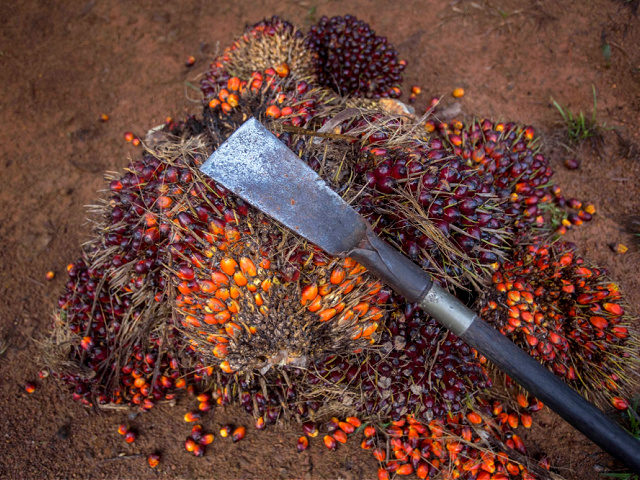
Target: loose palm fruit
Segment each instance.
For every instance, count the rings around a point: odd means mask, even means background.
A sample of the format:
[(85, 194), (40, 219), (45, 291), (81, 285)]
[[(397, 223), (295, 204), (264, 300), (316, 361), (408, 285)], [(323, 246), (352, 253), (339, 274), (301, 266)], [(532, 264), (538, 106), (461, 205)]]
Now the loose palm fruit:
[(233, 431), (231, 436), (234, 443), (239, 441), (243, 439), (245, 437), (246, 431), (245, 427), (244, 426), (240, 426), (233, 430)]
[(308, 437), (307, 437), (303, 435), (298, 438), (297, 443), (297, 448), (298, 452), (301, 452), (307, 449), (309, 445)]
[(326, 435), (323, 437), (323, 441), (326, 447), (331, 450), (335, 450), (337, 446), (336, 440), (331, 436), (330, 435)]
[(197, 421), (201, 419), (201, 414), (197, 412), (187, 412), (184, 416), (184, 421), (189, 423)]
[(147, 460), (149, 467), (154, 468), (159, 464), (160, 460), (160, 455), (155, 453), (148, 455)]

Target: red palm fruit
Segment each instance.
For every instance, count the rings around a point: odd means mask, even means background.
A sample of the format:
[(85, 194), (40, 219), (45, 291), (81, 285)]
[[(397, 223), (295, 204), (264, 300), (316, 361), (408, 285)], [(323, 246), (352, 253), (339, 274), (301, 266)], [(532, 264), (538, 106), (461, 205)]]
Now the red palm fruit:
[(128, 432), (128, 428), (125, 424), (121, 424), (118, 426), (118, 430), (117, 430), (120, 435), (124, 435)]
[(25, 382), (24, 387), (25, 391), (30, 394), (36, 391), (36, 387), (35, 383), (31, 382), (27, 381), (29, 382)]
[(198, 424), (193, 426), (190, 437), (194, 439), (195, 441), (199, 441), (201, 438), (203, 434), (203, 426)]
[(355, 428), (352, 424), (348, 422), (344, 422), (340, 421), (339, 423), (338, 421), (338, 425), (346, 434), (350, 434), (354, 432)]
[(518, 393), (516, 398), (517, 402), (522, 408), (526, 408), (529, 406), (529, 402), (526, 395), (522, 393)]
[(626, 400), (619, 397), (611, 397), (611, 402), (614, 407), (619, 410), (625, 410), (629, 408), (629, 404)]
[(361, 426), (362, 422), (356, 417), (351, 416), (346, 418), (346, 421), (356, 428), (358, 428)]
[(390, 480), (390, 476), (388, 471), (384, 468), (380, 467), (378, 470), (377, 476), (378, 480)]
[(383, 463), (386, 458), (386, 452), (383, 450), (379, 448), (377, 448), (372, 451), (373, 456), (379, 461)]
[(427, 463), (420, 461), (416, 469), (416, 474), (418, 478), (422, 480), (426, 479), (429, 473), (429, 467)]
[(347, 442), (347, 434), (342, 430), (336, 430), (332, 435), (335, 440), (343, 444)]
[(193, 449), (192, 453), (197, 457), (201, 457), (204, 456), (205, 451), (205, 447), (203, 445), (197, 444), (196, 444)]
[(203, 436), (199, 439), (199, 443), (202, 445), (207, 445), (211, 444), (214, 440), (214, 436), (212, 433), (208, 433), (208, 434), (201, 435)]
[(326, 435), (323, 437), (323, 441), (326, 447), (331, 450), (335, 450), (337, 446), (336, 440), (331, 436), (330, 435)]
[(302, 428), (305, 434), (310, 437), (315, 437), (319, 434), (316, 424), (313, 422), (307, 421), (302, 424)]
[(230, 435), (232, 431), (232, 427), (229, 425), (225, 425), (221, 427), (219, 431), (220, 435), (222, 438), (226, 438)]
[(372, 448), (374, 444), (374, 439), (372, 438), (365, 438), (361, 443), (361, 445), (360, 445), (362, 449), (368, 450)]
[(467, 418), (470, 422), (474, 424), (478, 424), (482, 423), (482, 419), (480, 415), (474, 412), (471, 412), (467, 414)]
[(371, 426), (373, 425), (369, 425), (365, 427), (364, 432), (364, 436), (367, 438), (372, 438), (375, 434), (376, 432), (375, 427)]
[(185, 442), (185, 449), (189, 452), (194, 452), (195, 449), (197, 445), (195, 440), (191, 438), (187, 438), (187, 439)]
[(243, 439), (245, 436), (246, 432), (246, 428), (243, 426), (239, 426), (233, 430), (232, 436), (232, 440), (234, 443), (239, 441)]
[(160, 455), (155, 453), (148, 455), (147, 460), (148, 464), (150, 468), (154, 468), (157, 467), (160, 461)]
[(184, 416), (184, 421), (189, 423), (197, 421), (201, 419), (202, 417), (200, 413), (196, 412), (187, 412)]
[(297, 443), (297, 448), (298, 452), (301, 452), (305, 450), (309, 447), (309, 442), (307, 437), (303, 435), (298, 438)]
[(280, 117), (281, 115), (281, 110), (278, 106), (274, 105), (270, 105), (266, 110), (265, 114), (269, 117), (276, 119)]
[(531, 428), (532, 423), (532, 419), (531, 415), (524, 413), (522, 414), (521, 414), (520, 418), (522, 425), (526, 428)]
[(136, 437), (136, 436), (135, 432), (129, 430), (129, 431), (126, 432), (124, 436), (125, 442), (129, 443), (133, 443), (135, 441)]
[(413, 473), (413, 469), (412, 464), (408, 463), (399, 466), (395, 473), (398, 475), (409, 475)]

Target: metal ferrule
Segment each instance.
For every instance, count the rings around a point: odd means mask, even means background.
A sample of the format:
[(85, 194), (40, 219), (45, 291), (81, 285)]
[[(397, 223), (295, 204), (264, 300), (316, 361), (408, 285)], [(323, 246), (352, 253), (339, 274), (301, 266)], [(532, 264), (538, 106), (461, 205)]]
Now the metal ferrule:
[(458, 336), (463, 336), (467, 330), (477, 317), (476, 313), (470, 309), (466, 307), (463, 303), (450, 293), (434, 283), (419, 303), (420, 307), (434, 318), (441, 324)]

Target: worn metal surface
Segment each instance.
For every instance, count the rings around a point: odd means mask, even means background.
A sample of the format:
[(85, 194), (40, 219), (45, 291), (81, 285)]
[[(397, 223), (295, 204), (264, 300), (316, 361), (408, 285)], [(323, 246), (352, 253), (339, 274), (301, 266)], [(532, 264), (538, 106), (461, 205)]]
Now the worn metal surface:
[(468, 329), (478, 318), (477, 314), (465, 306), (462, 302), (438, 285), (434, 284), (419, 302), (420, 307), (428, 313), (444, 326), (458, 336), (463, 337)]
[(241, 197), (246, 201), (331, 254), (336, 255), (345, 254), (358, 245), (365, 234), (367, 223), (345, 201), (329, 188), (319, 175), (309, 167), (256, 119), (251, 118), (230, 136), (208, 159), (201, 167), (201, 171)]

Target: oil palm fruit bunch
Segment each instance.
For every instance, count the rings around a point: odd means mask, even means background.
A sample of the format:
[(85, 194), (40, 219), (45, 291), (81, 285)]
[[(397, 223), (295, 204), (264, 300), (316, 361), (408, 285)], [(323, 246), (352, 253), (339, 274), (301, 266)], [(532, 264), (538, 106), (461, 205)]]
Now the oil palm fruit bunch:
[(608, 279), (604, 270), (589, 265), (577, 255), (571, 245), (564, 243), (550, 245), (540, 241), (518, 247), (511, 258), (493, 274), (491, 290), (478, 304), (483, 319), (493, 324), (551, 370), (589, 398), (603, 405), (610, 404), (624, 410), (628, 405), (626, 400), (638, 384), (638, 352), (640, 341), (631, 316), (626, 313), (623, 299), (617, 285)]
[(383, 480), (402, 475), (414, 475), (420, 479), (431, 478), (439, 478), (445, 473), (451, 478), (460, 478), (480, 480), (503, 479), (534, 480), (542, 468), (527, 460), (525, 447), (520, 436), (511, 431), (507, 432), (496, 423), (495, 419), (490, 413), (479, 410), (480, 413), (473, 411), (464, 415), (460, 413), (449, 415), (443, 420), (420, 421), (410, 414), (383, 427), (368, 425), (364, 428), (361, 447), (370, 451), (379, 462), (378, 479)]
[[(238, 77), (232, 77), (227, 80), (224, 86), (212, 89), (204, 115), (204, 119), (209, 129), (215, 133), (224, 132), (228, 135), (235, 124), (228, 123), (231, 118), (235, 123), (250, 115), (279, 121), (279, 125), (290, 125), (297, 127), (306, 125), (315, 115), (319, 106), (321, 93), (304, 80), (295, 81), (286, 71), (277, 72), (274, 68), (268, 68), (263, 71), (253, 71), (246, 80)], [(219, 136), (220, 141), (224, 140), (225, 136)], [(219, 122), (223, 125), (214, 125)]]
[[(59, 301), (47, 361), (51, 370), (74, 388), (74, 397), (85, 403), (133, 403), (149, 409), (161, 398), (170, 399), (176, 387), (184, 387), (188, 375), (175, 384), (178, 377), (184, 377), (180, 365), (189, 370), (189, 359), (182, 358), (183, 340), (176, 333), (171, 321), (171, 306), (168, 302), (171, 285), (164, 267), (167, 260), (168, 226), (158, 223), (156, 214), (162, 207), (157, 198), (166, 178), (180, 177), (178, 169), (172, 165), (165, 169), (165, 164), (149, 152), (145, 152), (139, 160), (132, 162), (124, 173), (111, 177), (110, 198), (96, 207), (95, 238), (84, 246), (82, 258), (68, 267), (69, 280)], [(175, 135), (183, 130), (188, 137), (202, 127), (192, 119), (183, 124), (171, 125)], [(197, 149), (198, 140), (178, 149), (181, 153)], [(174, 147), (170, 162), (174, 162), (179, 155)], [(165, 154), (169, 155), (170, 149), (165, 145)]]
[(270, 68), (276, 69), (279, 75), (287, 74), (298, 80), (302, 80), (315, 83), (314, 64), (314, 53), (306, 47), (302, 32), (288, 22), (274, 15), (271, 19), (266, 19), (246, 28), (244, 34), (227, 47), (220, 56), (215, 59), (201, 81), (200, 86), (206, 102), (218, 95), (218, 89), (226, 87), (229, 78), (238, 77), (245, 80), (255, 71), (263, 71)]
[(373, 146), (365, 148), (365, 157), (357, 164), (367, 188), (360, 203), (360, 210), (375, 226), (379, 232), (387, 231), (407, 255), (436, 277), (457, 286), (465, 286), (481, 277), (485, 271), (502, 257), (509, 246), (508, 239), (511, 232), (510, 222), (498, 200), (492, 193), (487, 178), (468, 166), (458, 157), (447, 156), (439, 139), (425, 141), (413, 140), (401, 148)]
[(489, 120), (474, 120), (468, 125), (456, 120), (449, 123), (429, 119), (425, 125), (426, 129), (443, 140), (448, 150), (462, 158), (466, 164), (477, 168), (490, 183), (493, 192), (507, 203), (505, 211), (514, 218), (515, 224), (522, 226), (531, 225), (544, 226), (543, 205), (553, 201), (551, 179), (553, 172), (548, 161), (542, 154), (533, 128), (512, 123), (493, 122)]
[(319, 84), (331, 88), (343, 96), (356, 96), (376, 99), (389, 97), (397, 99), (402, 93), (399, 87), (402, 81), (402, 72), (406, 66), (406, 62), (399, 59), (396, 51), (386, 38), (377, 36), (368, 24), (351, 15), (328, 17), (323, 16), (317, 24), (312, 26), (305, 39), (305, 45), (315, 53), (313, 60)]
[(190, 193), (186, 204), (168, 194), (174, 208), (163, 213), (167, 222), (175, 221), (180, 226), (172, 236), (174, 281), (180, 294), (176, 297), (175, 304), (184, 332), (202, 358), (226, 371), (266, 371), (273, 366), (290, 364), (303, 367), (314, 357), (346, 349), (366, 347), (373, 339), (383, 312), (376, 304), (375, 296), (382, 286), (365, 272), (364, 268), (351, 259), (339, 260), (327, 259), (322, 253), (280, 233), (262, 214), (251, 212), (243, 205), (235, 208), (225, 203), (226, 193), (209, 181), (198, 180), (194, 173), (194, 184), (180, 184), (180, 189)]
[(353, 356), (331, 356), (314, 363), (308, 382), (327, 392), (339, 391), (343, 402), (348, 396), (351, 409), (366, 418), (390, 418), (397, 421), (410, 413), (420, 420), (442, 419), (448, 414), (466, 410), (466, 401), (491, 384), (481, 360), (476, 353), (459, 339), (442, 328), (414, 305), (404, 304), (404, 313), (395, 308), (383, 331), (377, 344), (377, 349)]
[(509, 250), (513, 219), (504, 210), (503, 201), (493, 193), (492, 176), (468, 165), (462, 157), (451, 152), (442, 138), (424, 138), (415, 132), (415, 126), (405, 119), (379, 111), (360, 111), (334, 128), (348, 138), (357, 138), (356, 148), (344, 154), (345, 162), (339, 166), (341, 171), (348, 170), (349, 188), (342, 184), (345, 195), (357, 211), (369, 220), (375, 231), (393, 244), (443, 284), (454, 288), (467, 289), (479, 286), (486, 275)]

